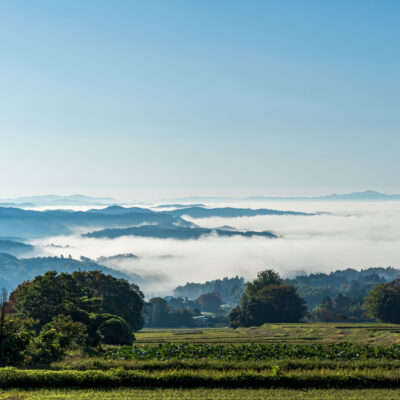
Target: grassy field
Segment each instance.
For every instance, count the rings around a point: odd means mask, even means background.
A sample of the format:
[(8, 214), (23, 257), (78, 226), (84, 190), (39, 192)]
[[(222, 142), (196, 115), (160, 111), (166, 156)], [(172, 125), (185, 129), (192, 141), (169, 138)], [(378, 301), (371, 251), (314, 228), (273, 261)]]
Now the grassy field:
[(267, 324), (260, 327), (240, 328), (235, 330), (227, 328), (216, 328), (169, 330), (143, 330), (136, 334), (136, 344), (148, 344), (192, 342), (197, 343), (221, 344), (234, 343), (291, 343), (295, 344), (308, 343), (333, 343), (345, 341), (360, 344), (375, 344), (388, 345), (400, 342), (400, 325), (370, 323), (366, 324), (338, 323), (308, 323), (306, 324)]
[(206, 389), (202, 388), (192, 389), (126, 389), (105, 390), (94, 389), (88, 390), (62, 389), (50, 390), (46, 389), (36, 390), (9, 390), (0, 392), (0, 399), (3, 400), (80, 400), (91, 400), (94, 398), (98, 400), (151, 400), (249, 400), (360, 400), (398, 400), (400, 396), (400, 390), (338, 390), (334, 389), (328, 390), (300, 390), (264, 389), (253, 390), (249, 389)]
[(17, 400), (34, 399), (88, 399), (94, 396), (98, 399), (242, 399), (272, 399), (276, 400), (309, 399), (339, 400), (344, 399), (400, 399), (400, 326), (384, 324), (352, 324), (312, 323), (306, 324), (280, 324), (234, 330), (226, 328), (214, 329), (144, 330), (136, 334), (137, 340), (134, 347), (117, 348), (112, 346), (91, 358), (73, 354), (62, 362), (55, 363), (45, 369), (32, 370), (0, 369), (0, 399)]

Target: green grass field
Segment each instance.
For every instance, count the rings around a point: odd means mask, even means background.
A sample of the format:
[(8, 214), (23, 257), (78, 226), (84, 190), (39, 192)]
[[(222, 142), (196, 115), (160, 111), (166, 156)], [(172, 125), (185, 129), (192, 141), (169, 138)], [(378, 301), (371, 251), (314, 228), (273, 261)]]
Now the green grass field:
[(94, 399), (99, 400), (129, 400), (133, 399), (138, 400), (322, 400), (398, 400), (400, 397), (400, 390), (338, 390), (334, 389), (328, 390), (300, 390), (264, 389), (255, 390), (249, 389), (206, 389), (202, 388), (190, 389), (124, 389), (102, 390), (96, 389), (86, 390), (64, 389), (46, 390), (48, 389), (34, 390), (9, 390), (0, 392), (0, 400), (7, 400), (90, 400)]
[[(272, 399), (276, 400), (309, 399), (339, 400), (344, 399), (400, 399), (400, 326), (384, 324), (311, 324), (280, 324), (234, 330), (226, 328), (212, 329), (144, 330), (136, 334), (135, 348), (120, 352), (114, 347), (105, 348), (108, 358), (100, 354), (90, 358), (74, 353), (62, 362), (55, 363), (46, 369), (28, 370), (0, 369), (0, 399), (17, 400), (34, 399), (132, 399)], [(140, 351), (140, 358), (135, 357), (136, 351)], [(351, 343), (342, 346), (336, 343)]]
[(268, 324), (258, 327), (232, 329), (226, 328), (215, 328), (171, 330), (153, 329), (143, 330), (136, 334), (136, 344), (180, 343), (185, 342), (222, 344), (233, 343), (322, 343), (350, 342), (361, 344), (376, 344), (387, 345), (400, 342), (400, 325), (369, 323), (364, 324), (344, 323), (312, 323), (302, 324)]

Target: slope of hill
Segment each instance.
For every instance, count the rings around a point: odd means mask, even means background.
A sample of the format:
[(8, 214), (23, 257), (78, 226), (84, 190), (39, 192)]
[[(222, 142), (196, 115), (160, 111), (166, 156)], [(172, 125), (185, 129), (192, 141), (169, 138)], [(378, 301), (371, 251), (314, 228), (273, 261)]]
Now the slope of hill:
[(41, 257), (22, 259), (17, 258), (9, 254), (0, 253), (0, 287), (5, 287), (10, 291), (23, 281), (32, 279), (36, 276), (44, 273), (47, 271), (54, 270), (58, 272), (66, 272), (71, 273), (79, 270), (84, 271), (95, 270), (99, 270), (112, 275), (118, 278), (123, 278), (128, 280), (132, 280), (130, 276), (122, 272), (106, 267), (100, 265), (89, 259), (76, 260), (68, 258), (48, 257)]
[(97, 210), (90, 210), (85, 212), (64, 210), (35, 211), (16, 208), (0, 208), (0, 236), (21, 236), (28, 239), (48, 236), (63, 235), (67, 235), (71, 234), (74, 228), (94, 228), (117, 227), (131, 226), (143, 224), (167, 224), (178, 223), (183, 226), (191, 226), (191, 224), (176, 216), (160, 212), (156, 212), (146, 209), (136, 208), (126, 208), (115, 206)]
[(34, 246), (27, 244), (10, 240), (4, 240), (0, 239), (0, 253), (8, 253), (17, 257), (27, 255), (34, 252)]

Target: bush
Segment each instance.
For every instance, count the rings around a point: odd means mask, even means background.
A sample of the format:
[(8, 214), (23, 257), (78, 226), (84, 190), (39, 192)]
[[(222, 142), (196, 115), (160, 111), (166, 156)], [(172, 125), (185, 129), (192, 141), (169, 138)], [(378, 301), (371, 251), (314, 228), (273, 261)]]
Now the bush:
[(31, 340), (34, 336), (34, 321), (31, 319), (25, 320), (21, 320), (17, 318), (9, 318), (7, 317), (4, 323), (3, 360), (3, 365), (20, 365), (23, 361), (25, 352)]
[(74, 344), (78, 345), (82, 345), (86, 344), (88, 336), (86, 326), (81, 322), (74, 322), (70, 316), (60, 315), (52, 319), (51, 323), (47, 324), (43, 327), (43, 331), (54, 329), (58, 333), (60, 345), (64, 348), (67, 348)]
[(106, 344), (117, 345), (130, 345), (135, 340), (134, 335), (131, 329), (124, 319), (118, 317), (114, 317), (106, 320), (101, 323), (98, 329), (98, 333), (101, 338), (102, 343)]
[(59, 342), (62, 341), (62, 335), (52, 328), (48, 328), (43, 330), (39, 335), (31, 340), (27, 349), (26, 360), (27, 364), (48, 364), (54, 361), (58, 361), (62, 359), (64, 355), (64, 349)]

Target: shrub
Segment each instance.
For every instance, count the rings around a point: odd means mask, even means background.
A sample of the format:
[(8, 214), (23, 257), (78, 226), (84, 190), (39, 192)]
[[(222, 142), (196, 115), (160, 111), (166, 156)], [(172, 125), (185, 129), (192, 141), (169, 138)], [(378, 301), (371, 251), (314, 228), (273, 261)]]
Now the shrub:
[(98, 329), (98, 333), (101, 338), (101, 340), (104, 344), (119, 345), (130, 345), (134, 340), (134, 336), (131, 329), (124, 319), (118, 317), (114, 317), (106, 320), (100, 324)]
[(29, 364), (48, 364), (54, 361), (58, 361), (62, 359), (64, 355), (64, 348), (60, 345), (60, 340), (62, 340), (62, 336), (53, 328), (43, 329), (39, 335), (31, 340), (27, 349), (26, 358), (26, 362)]

